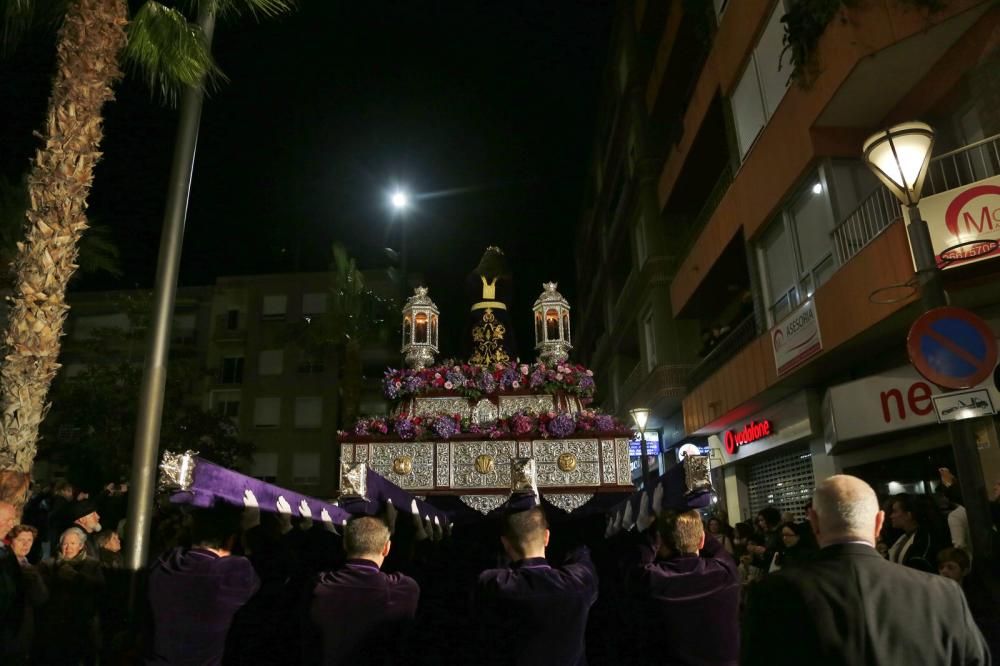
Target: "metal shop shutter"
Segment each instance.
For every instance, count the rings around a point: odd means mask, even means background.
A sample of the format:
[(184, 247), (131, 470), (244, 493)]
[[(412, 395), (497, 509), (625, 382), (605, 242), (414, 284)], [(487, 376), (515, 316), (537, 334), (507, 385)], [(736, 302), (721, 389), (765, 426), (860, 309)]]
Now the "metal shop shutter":
[(751, 518), (766, 506), (773, 506), (783, 513), (790, 512), (798, 519), (805, 519), (804, 505), (811, 499), (815, 486), (811, 456), (807, 447), (795, 449), (750, 465), (748, 486), (751, 514)]

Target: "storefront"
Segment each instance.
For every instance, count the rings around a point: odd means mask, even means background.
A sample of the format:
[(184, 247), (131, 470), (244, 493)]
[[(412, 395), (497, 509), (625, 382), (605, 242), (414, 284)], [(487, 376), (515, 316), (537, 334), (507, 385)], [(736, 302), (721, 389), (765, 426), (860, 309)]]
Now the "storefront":
[[(661, 451), (660, 434), (658, 430), (645, 431), (646, 451), (650, 473), (658, 475), (665, 469), (663, 463), (663, 455)], [(642, 475), (641, 461), (642, 451), (642, 443), (637, 434), (629, 444), (629, 453), (632, 482), (638, 486)]]
[(805, 506), (810, 499), (818, 476), (829, 474), (821, 465), (817, 471), (814, 453), (824, 462), (822, 429), (819, 425), (817, 398), (808, 392), (800, 392), (759, 411), (733, 420), (726, 429), (708, 438), (713, 466), (718, 461), (724, 483), (720, 491), (731, 523), (750, 519), (766, 506), (773, 506), (783, 513), (790, 513), (797, 518), (803, 518)]
[(976, 441), (987, 482), (1000, 476), (1000, 462), (994, 416), (1000, 404), (1000, 392), (993, 377), (967, 391), (945, 392), (922, 377), (908, 365), (829, 388), (823, 400), (823, 410), (826, 427), (826, 449), (838, 471), (858, 476), (869, 482), (882, 497), (903, 492), (929, 494), (937, 487), (939, 467), (955, 468), (951, 440), (947, 421), (967, 418), (970, 434)]

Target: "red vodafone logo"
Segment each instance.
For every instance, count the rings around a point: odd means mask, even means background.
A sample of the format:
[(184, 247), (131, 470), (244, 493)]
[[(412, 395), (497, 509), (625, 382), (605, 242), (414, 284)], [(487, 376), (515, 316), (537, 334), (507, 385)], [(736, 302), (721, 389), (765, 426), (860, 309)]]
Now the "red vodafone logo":
[(735, 453), (739, 447), (759, 440), (767, 437), (773, 434), (772, 423), (768, 420), (764, 420), (759, 422), (752, 421), (748, 424), (740, 431), (729, 430), (724, 433), (724, 444), (727, 452), (731, 455)]
[(954, 198), (946, 210), (945, 223), (949, 232), (958, 239), (967, 238), (973, 239), (982, 234), (1000, 230), (1000, 185), (981, 185), (966, 190)]

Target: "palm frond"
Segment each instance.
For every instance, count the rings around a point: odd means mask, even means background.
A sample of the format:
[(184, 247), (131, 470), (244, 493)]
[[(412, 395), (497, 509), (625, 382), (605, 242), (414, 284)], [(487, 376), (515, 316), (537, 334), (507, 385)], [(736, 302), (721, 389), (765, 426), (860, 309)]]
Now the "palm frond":
[(163, 100), (172, 105), (176, 102), (178, 93), (186, 86), (199, 86), (212, 84), (225, 78), (213, 59), (203, 34), (198, 26), (189, 22), (182, 12), (153, 1), (147, 0), (133, 17), (128, 28), (128, 43), (123, 53), (123, 61), (145, 79), (153, 92), (159, 94)]
[(295, 7), (295, 2), (291, 0), (188, 0), (188, 4), (196, 11), (207, 2), (216, 16), (224, 18), (250, 15), (257, 19), (272, 18), (292, 11)]
[(0, 53), (6, 55), (16, 49), (24, 35), (32, 29), (45, 24), (58, 24), (65, 12), (67, 0), (0, 0)]
[(82, 272), (87, 273), (106, 273), (115, 277), (121, 277), (123, 274), (120, 263), (120, 252), (118, 247), (112, 239), (110, 229), (105, 226), (92, 224), (80, 241), (78, 263)]

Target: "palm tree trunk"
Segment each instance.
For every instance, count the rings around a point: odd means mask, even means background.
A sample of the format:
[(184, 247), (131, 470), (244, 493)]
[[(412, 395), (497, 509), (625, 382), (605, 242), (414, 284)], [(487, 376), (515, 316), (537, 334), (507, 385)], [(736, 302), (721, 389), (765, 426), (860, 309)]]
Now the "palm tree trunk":
[(4, 353), (0, 376), (0, 498), (20, 506), (24, 501), (37, 448), (39, 425), (48, 410), (47, 393), (59, 366), (60, 339), (68, 307), (65, 301), (66, 285), (75, 271), (79, 240), (87, 226), (85, 210), (103, 135), (102, 107), (113, 98), (112, 86), (120, 77), (119, 57), (126, 40), (127, 0), (70, 0), (57, 41), (57, 61), (44, 131), (39, 135), (45, 145), (38, 150), (29, 176), (29, 205), (24, 237), (13, 264), (16, 280), (3, 341)]

